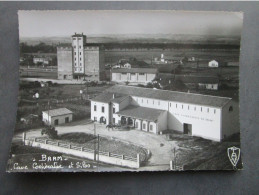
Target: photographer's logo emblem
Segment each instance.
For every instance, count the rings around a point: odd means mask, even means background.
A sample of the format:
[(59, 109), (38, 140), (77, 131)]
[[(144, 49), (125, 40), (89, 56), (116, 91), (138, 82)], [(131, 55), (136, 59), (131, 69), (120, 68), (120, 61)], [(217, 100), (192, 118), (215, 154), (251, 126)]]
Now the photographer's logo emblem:
[(228, 147), (227, 151), (229, 159), (233, 166), (236, 167), (237, 164), (239, 160), (240, 156), (240, 148), (238, 148), (234, 146), (229, 148)]

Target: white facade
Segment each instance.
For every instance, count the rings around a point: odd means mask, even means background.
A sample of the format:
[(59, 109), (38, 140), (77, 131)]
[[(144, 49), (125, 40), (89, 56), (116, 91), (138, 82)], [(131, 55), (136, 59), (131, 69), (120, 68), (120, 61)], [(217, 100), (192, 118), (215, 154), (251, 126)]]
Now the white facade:
[(218, 83), (205, 84), (203, 83), (198, 83), (200, 89), (205, 88), (205, 89), (214, 90), (218, 90)]
[(219, 67), (219, 63), (215, 60), (213, 60), (208, 63), (208, 67)]
[[(116, 113), (124, 109), (129, 105), (155, 109), (164, 110), (165, 112), (158, 116), (157, 120), (152, 121), (130, 116), (131, 117), (125, 116), (128, 120), (129, 118), (133, 120), (133, 125), (136, 129), (151, 132), (157, 134), (165, 130), (173, 130), (194, 136), (198, 136), (207, 139), (216, 141), (220, 141), (233, 134), (239, 132), (238, 123), (238, 108), (232, 101), (230, 98), (226, 99), (227, 103), (222, 106), (211, 106), (199, 104), (188, 103), (184, 103), (180, 101), (176, 101), (164, 100), (155, 98), (130, 95), (122, 101), (118, 103), (108, 103), (96, 102), (92, 99), (91, 106), (91, 119), (93, 120), (100, 121), (100, 117), (105, 116), (108, 120), (106, 124), (112, 123), (115, 124), (119, 124), (123, 117)], [(105, 106), (105, 112), (100, 114), (101, 106)], [(198, 95), (202, 98), (204, 95)], [(161, 90), (157, 90), (158, 94)], [(218, 99), (222, 97), (214, 97)], [(96, 110), (94, 110), (94, 106), (96, 106)]]
[(54, 126), (67, 123), (71, 122), (73, 120), (73, 116), (72, 114), (68, 114), (57, 116), (49, 116), (47, 112), (43, 112), (42, 115), (42, 121), (46, 124)]
[(33, 60), (34, 65), (35, 64), (40, 63), (44, 63), (42, 64), (48, 65), (49, 64), (49, 60), (43, 57), (34, 57)]
[(109, 124), (110, 119), (110, 115), (111, 109), (110, 111), (109, 103), (96, 102), (92, 101), (91, 102), (91, 120), (106, 124)]
[(79, 35), (75, 36), (72, 36), (72, 41), (73, 55), (73, 59), (74, 73), (84, 73), (84, 66), (85, 68), (84, 61), (84, 51), (85, 37), (84, 35), (80, 36)]
[(124, 68), (130, 69), (131, 68), (131, 64), (127, 63), (126, 63), (121, 67)]
[(112, 72), (112, 77), (111, 77), (113, 82), (123, 82), (138, 83), (143, 84), (148, 83), (154, 80), (156, 76), (156, 73), (147, 73), (129, 72)]

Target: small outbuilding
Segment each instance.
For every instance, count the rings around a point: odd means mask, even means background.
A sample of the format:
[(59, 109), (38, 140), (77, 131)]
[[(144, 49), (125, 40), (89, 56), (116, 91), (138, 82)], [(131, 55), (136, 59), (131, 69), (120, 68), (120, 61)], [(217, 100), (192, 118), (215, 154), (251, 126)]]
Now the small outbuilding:
[(60, 108), (51, 110), (43, 111), (42, 112), (42, 121), (46, 124), (54, 126), (62, 124), (71, 122), (73, 119), (73, 112), (66, 108)]
[(150, 82), (155, 79), (157, 73), (157, 69), (149, 68), (132, 68), (130, 69), (124, 68), (122, 69), (113, 69), (111, 73), (112, 76), (111, 79), (114, 82), (120, 83), (121, 82), (140, 83), (143, 84)]
[(215, 60), (213, 60), (208, 63), (208, 67), (214, 68), (218, 68), (219, 66), (219, 62)]

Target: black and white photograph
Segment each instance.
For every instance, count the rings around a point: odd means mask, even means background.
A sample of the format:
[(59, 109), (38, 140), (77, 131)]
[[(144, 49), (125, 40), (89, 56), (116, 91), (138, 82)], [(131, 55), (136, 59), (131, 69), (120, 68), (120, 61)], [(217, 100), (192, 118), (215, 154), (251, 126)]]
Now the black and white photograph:
[(141, 171), (173, 171), (238, 170), (242, 169), (240, 137), (239, 98), (239, 67), (241, 32), (243, 25), (243, 12), (208, 11), (122, 10), (81, 10), (77, 11), (61, 10), (22, 10), (18, 11), (20, 56), (19, 63), (19, 93), (17, 99), (18, 106), (15, 127), (6, 172), (104, 172)]

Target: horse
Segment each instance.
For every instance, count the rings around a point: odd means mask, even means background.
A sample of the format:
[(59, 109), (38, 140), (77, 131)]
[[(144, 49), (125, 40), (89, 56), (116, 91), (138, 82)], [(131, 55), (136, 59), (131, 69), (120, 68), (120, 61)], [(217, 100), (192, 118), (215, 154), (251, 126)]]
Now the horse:
[(111, 127), (113, 131), (114, 125), (113, 124), (109, 124), (106, 126), (106, 130), (108, 128), (109, 131), (110, 129)]

